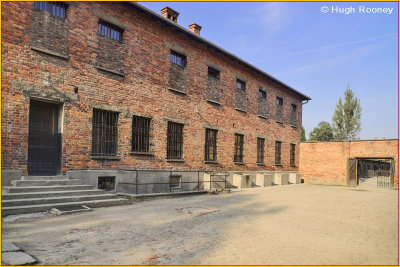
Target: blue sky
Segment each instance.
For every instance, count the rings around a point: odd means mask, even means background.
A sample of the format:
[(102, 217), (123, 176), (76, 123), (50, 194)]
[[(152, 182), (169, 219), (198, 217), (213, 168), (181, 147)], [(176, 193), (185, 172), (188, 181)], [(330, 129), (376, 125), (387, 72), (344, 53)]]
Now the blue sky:
[[(179, 12), (178, 24), (185, 27), (194, 22), (202, 26), (201, 36), (245, 60), (312, 98), (310, 102), (303, 106), (303, 125), (307, 134), (321, 121), (330, 122), (338, 99), (342, 96), (348, 84), (355, 94), (360, 99), (362, 108), (362, 129), (360, 135), (360, 139), (387, 138), (398, 138), (398, 3), (394, 2), (138, 2), (146, 7), (160, 14), (160, 9), (165, 6), (169, 6)], [(366, 13), (370, 11), (379, 11), (371, 8), (392, 8), (392, 13)], [(337, 13), (335, 8), (351, 8), (347, 10), (353, 12), (346, 14)], [(321, 7), (328, 7), (328, 13), (322, 13)]]

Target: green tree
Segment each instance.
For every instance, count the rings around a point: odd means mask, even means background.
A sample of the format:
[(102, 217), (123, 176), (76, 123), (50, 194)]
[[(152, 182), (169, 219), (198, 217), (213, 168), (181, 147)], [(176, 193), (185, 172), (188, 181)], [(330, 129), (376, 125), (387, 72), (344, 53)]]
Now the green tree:
[(301, 138), (301, 142), (303, 142), (307, 141), (306, 136), (305, 130), (303, 126), (302, 127)]
[(359, 134), (361, 130), (361, 109), (360, 100), (355, 96), (353, 92), (348, 85), (344, 93), (344, 103), (342, 103), (342, 98), (340, 97), (333, 115), (332, 120), (332, 128), (335, 140), (344, 141), (357, 140)]
[(333, 132), (330, 124), (328, 123), (330, 122), (323, 121), (319, 123), (318, 126), (313, 129), (309, 134), (309, 141), (332, 141), (333, 139)]

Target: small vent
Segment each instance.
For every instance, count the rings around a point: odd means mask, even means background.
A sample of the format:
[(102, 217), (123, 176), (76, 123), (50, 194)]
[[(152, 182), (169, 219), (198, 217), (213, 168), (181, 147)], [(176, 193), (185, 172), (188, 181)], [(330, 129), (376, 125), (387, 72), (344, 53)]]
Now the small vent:
[(170, 188), (181, 188), (181, 180), (182, 176), (178, 175), (171, 175), (170, 178)]
[(98, 189), (101, 189), (107, 191), (111, 191), (115, 190), (115, 177), (98, 177)]

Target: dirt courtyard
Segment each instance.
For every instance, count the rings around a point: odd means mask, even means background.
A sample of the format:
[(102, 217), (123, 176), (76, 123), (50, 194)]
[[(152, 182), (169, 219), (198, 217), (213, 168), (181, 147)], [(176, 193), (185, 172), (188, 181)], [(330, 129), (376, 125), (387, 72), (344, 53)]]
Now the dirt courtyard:
[[(131, 205), (107, 208), (99, 208), (89, 212), (60, 216), (48, 216), (40, 218), (28, 218), (2, 223), (2, 238), (11, 241), (39, 260), (44, 265), (222, 265), (398, 265), (398, 191), (368, 187), (347, 188), (343, 187), (300, 184), (296, 185), (256, 188), (217, 195), (212, 194), (170, 199), (161, 199), (136, 203)], [(186, 207), (211, 209), (215, 212), (198, 215), (184, 212)]]

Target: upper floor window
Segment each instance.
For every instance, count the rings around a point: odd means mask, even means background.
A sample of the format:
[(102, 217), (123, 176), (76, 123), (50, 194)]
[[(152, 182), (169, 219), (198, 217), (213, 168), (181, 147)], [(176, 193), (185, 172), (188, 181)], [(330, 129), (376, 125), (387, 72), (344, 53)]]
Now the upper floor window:
[(263, 101), (266, 101), (267, 95), (266, 91), (265, 91), (261, 89), (259, 89), (259, 91), (258, 98)]
[(122, 40), (123, 29), (115, 25), (105, 21), (101, 20), (99, 20), (98, 27), (98, 32), (99, 34), (110, 38), (114, 40), (119, 41), (121, 42)]
[(171, 49), (170, 56), (170, 62), (179, 66), (183, 68), (186, 66), (186, 56), (172, 50)]
[(35, 2), (34, 7), (37, 9), (45, 11), (49, 13), (54, 16), (61, 18), (66, 18), (66, 14), (68, 5), (64, 3), (60, 2), (52, 2), (38, 1), (40, 2)]
[(244, 81), (237, 79), (236, 82), (236, 89), (242, 90), (246, 90), (246, 83)]
[(275, 165), (280, 165), (282, 164), (281, 159), (281, 148), (282, 142), (280, 141), (276, 141), (275, 144)]
[(220, 71), (217, 70), (211, 67), (208, 67), (208, 77), (209, 77), (219, 80), (220, 78)]
[(276, 97), (276, 120), (279, 122), (283, 122), (283, 98), (279, 97)]
[(137, 116), (133, 116), (132, 127), (132, 152), (149, 152), (150, 142), (150, 123), (151, 119), (149, 118), (141, 117)]
[(290, 122), (292, 126), (297, 126), (297, 105), (293, 104), (291, 104), (291, 113)]

